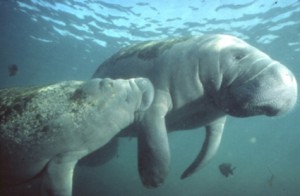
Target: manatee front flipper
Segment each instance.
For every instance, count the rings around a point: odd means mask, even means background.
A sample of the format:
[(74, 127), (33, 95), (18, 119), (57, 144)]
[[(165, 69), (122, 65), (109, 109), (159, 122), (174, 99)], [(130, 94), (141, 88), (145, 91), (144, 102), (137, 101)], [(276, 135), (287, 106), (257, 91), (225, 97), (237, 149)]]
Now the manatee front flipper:
[(47, 165), (44, 172), (41, 187), (41, 191), (43, 196), (71, 196), (72, 194), (72, 190), (73, 176), (74, 168), (78, 160), (80, 159), (88, 153), (88, 151), (83, 151), (70, 152), (59, 154), (52, 158)]
[(196, 158), (190, 166), (185, 170), (181, 176), (181, 180), (189, 176), (195, 172), (201, 167), (203, 166), (214, 156), (218, 149), (221, 140), (225, 122), (227, 117), (223, 117), (219, 119), (206, 126), (206, 133), (205, 140), (199, 153)]
[(170, 103), (168, 94), (160, 91), (156, 91), (155, 99), (154, 102), (144, 115), (143, 119), (140, 124), (138, 132), (138, 167), (140, 176), (143, 183), (145, 187), (150, 188), (158, 187), (161, 183), (162, 184), (168, 173), (169, 169), (170, 158), (170, 154), (167, 133), (165, 121), (165, 116), (168, 111)]

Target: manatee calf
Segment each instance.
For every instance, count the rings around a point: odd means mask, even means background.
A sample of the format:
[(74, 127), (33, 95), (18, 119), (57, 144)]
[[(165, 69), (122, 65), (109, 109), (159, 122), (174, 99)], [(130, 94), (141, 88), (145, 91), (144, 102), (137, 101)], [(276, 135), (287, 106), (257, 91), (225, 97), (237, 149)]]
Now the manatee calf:
[(225, 122), (227, 115), (242, 117), (261, 115), (273, 116), (285, 113), (295, 106), (297, 95), (297, 83), (293, 74), (284, 66), (256, 48), (233, 36), (225, 35), (205, 35), (203, 36), (145, 42), (121, 50), (99, 66), (93, 77), (105, 77), (118, 78), (143, 77), (147, 78), (153, 83), (155, 91), (154, 100), (141, 121), (132, 131), (138, 135), (138, 163), (139, 171), (143, 184), (148, 187), (156, 187), (163, 182), (168, 172), (170, 158), (167, 131), (191, 129), (202, 126), (206, 127), (206, 136), (201, 150), (195, 160), (182, 175), (181, 178), (186, 178), (213, 157), (219, 147)]
[(72, 181), (74, 168), (78, 160), (92, 152), (100, 148), (108, 142), (118, 133), (124, 128), (134, 121), (138, 121), (143, 112), (149, 107), (153, 99), (153, 87), (151, 83), (148, 79), (138, 78), (128, 80), (94, 79), (87, 82), (79, 81), (69, 81), (47, 86), (31, 88), (12, 88), (0, 90), (0, 165), (1, 189), (13, 185), (25, 183), (37, 177), (41, 176), (41, 195), (59, 195), (70, 196), (72, 192)]

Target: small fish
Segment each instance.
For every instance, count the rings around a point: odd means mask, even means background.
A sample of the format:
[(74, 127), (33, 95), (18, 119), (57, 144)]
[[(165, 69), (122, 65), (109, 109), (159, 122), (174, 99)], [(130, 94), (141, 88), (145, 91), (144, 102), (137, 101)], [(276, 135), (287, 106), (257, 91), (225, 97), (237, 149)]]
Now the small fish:
[(267, 181), (268, 184), (271, 188), (273, 185), (273, 184), (275, 177), (269, 167), (268, 169), (271, 175), (269, 179)]
[(237, 168), (235, 167), (231, 167), (233, 166), (229, 163), (223, 163), (219, 165), (219, 169), (222, 175), (225, 175), (223, 176), (228, 177), (229, 175), (233, 175), (234, 168), (235, 169)]
[(10, 78), (11, 76), (15, 76), (16, 75), (18, 70), (18, 66), (16, 64), (12, 64), (8, 66), (8, 70)]

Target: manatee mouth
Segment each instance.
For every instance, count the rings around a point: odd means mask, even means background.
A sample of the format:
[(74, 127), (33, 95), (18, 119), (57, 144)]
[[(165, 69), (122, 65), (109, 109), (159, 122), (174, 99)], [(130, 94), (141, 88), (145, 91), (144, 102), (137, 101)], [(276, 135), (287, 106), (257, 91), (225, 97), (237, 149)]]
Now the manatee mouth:
[(297, 84), (296, 80), (291, 72), (285, 67), (278, 63), (273, 66), (270, 66), (254, 78), (241, 85), (237, 87), (230, 88), (227, 99), (228, 113), (234, 116), (243, 117), (249, 116), (260, 115), (274, 116), (283, 114), (289, 111), (295, 105), (297, 98)]
[(152, 84), (149, 79), (143, 78), (137, 78), (133, 80), (137, 86), (142, 93), (142, 97), (140, 105), (140, 110), (143, 111), (147, 110), (150, 106), (152, 103), (154, 96), (154, 89)]
[(267, 98), (265, 97), (261, 99), (257, 99), (250, 102), (247, 102), (243, 107), (242, 105), (243, 110), (248, 111), (244, 114), (249, 114), (245, 116), (248, 116), (257, 115), (276, 116), (286, 112), (289, 110), (284, 108), (290, 108), (287, 106), (283, 106), (280, 100), (281, 99), (273, 98)]

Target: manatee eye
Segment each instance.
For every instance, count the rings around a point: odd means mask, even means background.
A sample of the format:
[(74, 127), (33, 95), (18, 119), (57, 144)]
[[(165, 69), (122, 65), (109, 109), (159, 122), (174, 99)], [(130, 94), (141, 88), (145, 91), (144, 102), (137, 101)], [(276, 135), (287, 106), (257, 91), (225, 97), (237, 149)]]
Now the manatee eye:
[(234, 56), (235, 60), (239, 60), (242, 59), (242, 55), (238, 54), (240, 55), (236, 55)]
[(106, 78), (102, 80), (99, 82), (99, 88), (109, 88), (113, 87), (113, 81), (110, 79)]
[(74, 93), (72, 93), (74, 94), (70, 96), (70, 100), (78, 100), (83, 99), (87, 97), (87, 94), (81, 89), (76, 89)]
[(237, 51), (233, 54), (235, 55), (233, 56), (236, 61), (240, 60), (246, 56), (245, 52), (243, 51)]

